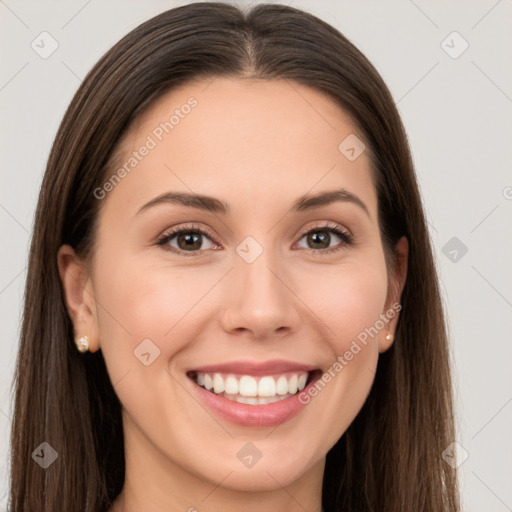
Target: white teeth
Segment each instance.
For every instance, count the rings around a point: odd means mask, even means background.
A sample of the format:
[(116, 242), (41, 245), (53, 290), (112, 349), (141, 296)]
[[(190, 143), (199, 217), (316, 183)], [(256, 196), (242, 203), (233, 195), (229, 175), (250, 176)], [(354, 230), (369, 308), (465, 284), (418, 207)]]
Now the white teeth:
[(243, 396), (250, 397), (254, 397), (258, 395), (258, 386), (257, 382), (255, 378), (250, 376), (245, 375), (240, 378), (239, 385), (239, 394)]
[(288, 394), (284, 396), (264, 397), (246, 397), (239, 395), (230, 395), (224, 394), (223, 397), (236, 402), (246, 404), (255, 405), (259, 405), (273, 403), (280, 401), (287, 398), (291, 397), (293, 395)]
[(222, 377), (219, 373), (215, 373), (213, 379), (213, 387), (214, 393), (219, 394), (225, 391), (224, 381)]
[(261, 378), (258, 384), (258, 397), (271, 397), (275, 396), (276, 392), (276, 384), (274, 378), (269, 376), (264, 376), (266, 377)]
[(297, 392), (297, 387), (298, 379), (296, 374), (294, 374), (294, 376), (293, 374), (289, 380), (288, 385), (288, 387), (289, 393), (294, 394)]
[[(233, 376), (229, 376), (226, 378), (225, 385), (225, 390), (226, 394), (228, 394), (235, 395), (239, 393), (239, 384), (237, 379)], [(199, 383), (199, 378), (198, 380), (198, 385)], [(198, 374), (198, 378), (200, 374)]]
[(298, 389), (299, 391), (303, 390), (306, 384), (308, 375), (306, 374), (302, 374), (298, 379)]
[(288, 382), (285, 376), (284, 375), (279, 377), (277, 381), (276, 388), (277, 394), (282, 395), (284, 395), (288, 393)]
[(204, 386), (207, 390), (211, 390), (213, 386), (213, 382), (211, 376), (207, 374), (204, 374)]
[(217, 372), (212, 374), (200, 372), (196, 373), (196, 381), (198, 385), (218, 395), (222, 395), (227, 398), (243, 403), (247, 403), (255, 405), (259, 404), (272, 403), (281, 399), (291, 396), (304, 389), (306, 385), (308, 377), (308, 372), (291, 372), (278, 376), (273, 376), (269, 375), (258, 378), (248, 375), (243, 375), (239, 377), (231, 374), (228, 375)]
[(272, 402), (273, 397), (258, 397), (258, 405), (263, 404), (273, 403)]

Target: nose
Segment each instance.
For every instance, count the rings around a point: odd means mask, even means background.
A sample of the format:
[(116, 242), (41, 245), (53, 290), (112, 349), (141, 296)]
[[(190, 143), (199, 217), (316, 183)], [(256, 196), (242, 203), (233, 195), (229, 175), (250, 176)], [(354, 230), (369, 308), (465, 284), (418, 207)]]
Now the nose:
[(277, 262), (272, 258), (269, 251), (264, 251), (253, 263), (248, 263), (241, 258), (237, 258), (234, 269), (230, 273), (230, 278), (226, 285), (226, 298), (221, 321), (226, 332), (239, 335), (243, 333), (259, 340), (270, 339), (297, 331), (301, 318), (299, 309), (301, 301), (293, 291), (293, 286), (289, 272), (283, 271), (283, 264)]

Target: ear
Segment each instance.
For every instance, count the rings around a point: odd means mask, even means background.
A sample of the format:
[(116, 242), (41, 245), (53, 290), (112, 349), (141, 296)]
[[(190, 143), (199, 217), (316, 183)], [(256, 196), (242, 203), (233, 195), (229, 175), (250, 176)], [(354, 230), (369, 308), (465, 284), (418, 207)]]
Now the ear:
[(98, 330), (97, 311), (92, 280), (85, 264), (76, 255), (72, 247), (68, 245), (64, 245), (59, 248), (57, 258), (60, 277), (63, 287), (68, 312), (74, 327), (74, 332), (75, 340), (86, 334), (89, 338), (89, 351), (94, 352), (99, 349)]
[(393, 340), (386, 339), (386, 336), (390, 334), (394, 336), (399, 317), (401, 295), (406, 281), (408, 262), (409, 247), (407, 238), (404, 235), (396, 244), (394, 250), (394, 256), (396, 259), (396, 268), (393, 269), (389, 280), (388, 293), (383, 314), (389, 320), (385, 327), (379, 334), (379, 353), (383, 353), (391, 347)]

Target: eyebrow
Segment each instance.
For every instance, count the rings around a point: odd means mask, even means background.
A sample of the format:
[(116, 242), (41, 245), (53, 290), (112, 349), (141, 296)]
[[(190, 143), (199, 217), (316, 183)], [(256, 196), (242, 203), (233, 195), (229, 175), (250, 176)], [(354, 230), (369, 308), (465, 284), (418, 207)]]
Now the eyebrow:
[[(145, 204), (138, 210), (137, 215), (143, 211), (155, 205), (168, 203), (173, 204), (200, 209), (216, 214), (227, 214), (231, 211), (228, 203), (210, 196), (179, 192), (167, 192), (153, 199)], [(346, 202), (354, 204), (359, 207), (371, 218), (368, 208), (365, 204), (359, 197), (345, 189), (344, 188), (318, 193), (313, 195), (307, 194), (300, 197), (292, 204), (292, 211), (298, 212), (302, 212), (310, 210), (337, 202)]]

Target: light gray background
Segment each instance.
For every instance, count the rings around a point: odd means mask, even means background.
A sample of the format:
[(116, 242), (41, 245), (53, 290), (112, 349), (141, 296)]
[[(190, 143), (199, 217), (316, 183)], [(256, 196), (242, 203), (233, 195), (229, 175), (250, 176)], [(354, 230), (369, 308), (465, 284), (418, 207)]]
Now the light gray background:
[[(459, 431), (457, 440), (469, 456), (461, 465), (461, 482), (465, 511), (503, 512), (512, 510), (512, 373), (509, 366), (512, 361), (512, 269), (512, 172), (512, 86), (512, 0), (466, 1), (314, 1), (292, 0), (289, 5), (308, 10), (341, 30), (372, 61), (390, 88), (408, 131), (421, 187), (440, 273), (452, 340)], [(2, 249), (0, 280), (0, 507), (5, 506), (9, 465), (9, 431), (12, 408), (9, 390), (15, 363), (30, 234), (40, 182), (55, 133), (67, 106), (85, 74), (110, 46), (141, 22), (166, 9), (189, 2), (168, 1), (30, 1), (0, 0), (0, 45), (1, 167), (0, 218)], [(30, 46), (42, 31), (48, 31), (60, 46), (48, 59), (42, 59)], [(456, 59), (445, 52), (459, 53), (464, 42), (451, 35), (455, 30), (468, 42), (469, 48)], [(454, 236), (467, 247), (466, 255), (450, 246), (444, 247)]]

